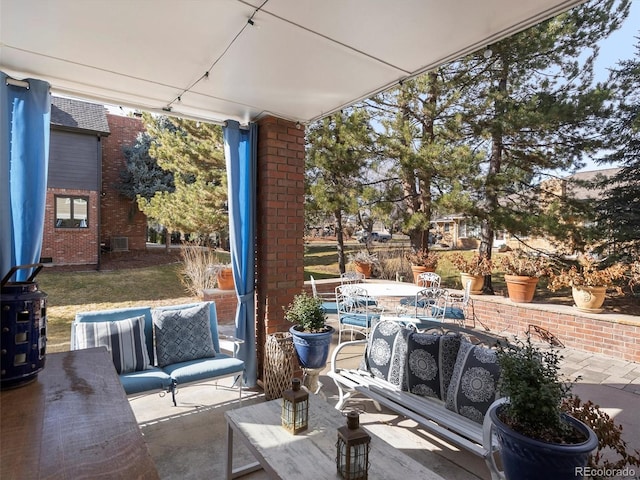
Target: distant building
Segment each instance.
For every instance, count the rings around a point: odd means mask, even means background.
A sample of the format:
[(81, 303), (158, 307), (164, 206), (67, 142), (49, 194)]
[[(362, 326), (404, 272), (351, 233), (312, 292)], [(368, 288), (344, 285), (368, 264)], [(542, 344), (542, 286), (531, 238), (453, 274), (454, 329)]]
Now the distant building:
[(75, 265), (99, 266), (101, 252), (115, 247), (124, 250), (146, 248), (146, 218), (129, 199), (122, 197), (113, 186), (119, 181), (119, 171), (125, 163), (122, 147), (133, 143), (143, 127), (141, 119), (107, 114), (104, 106), (66, 98), (52, 97), (51, 116), (51, 128), (46, 207), (41, 262), (58, 266)]

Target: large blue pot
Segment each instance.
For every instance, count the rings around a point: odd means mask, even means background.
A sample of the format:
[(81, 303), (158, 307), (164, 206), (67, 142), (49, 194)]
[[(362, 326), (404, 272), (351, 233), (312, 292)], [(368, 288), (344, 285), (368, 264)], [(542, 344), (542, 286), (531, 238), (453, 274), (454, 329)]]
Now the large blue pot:
[(332, 326), (328, 332), (318, 333), (308, 333), (297, 330), (295, 325), (288, 329), (292, 336), (293, 344), (299, 359), (300, 365), (304, 368), (324, 368), (327, 361), (332, 336), (335, 330)]
[(489, 413), (496, 430), (505, 475), (508, 480), (572, 480), (583, 478), (580, 467), (585, 467), (590, 453), (598, 447), (598, 439), (593, 430), (582, 422), (564, 413), (562, 418), (584, 434), (587, 440), (577, 444), (558, 444), (539, 441), (519, 434), (506, 425), (499, 419), (498, 415), (504, 404), (491, 409)]

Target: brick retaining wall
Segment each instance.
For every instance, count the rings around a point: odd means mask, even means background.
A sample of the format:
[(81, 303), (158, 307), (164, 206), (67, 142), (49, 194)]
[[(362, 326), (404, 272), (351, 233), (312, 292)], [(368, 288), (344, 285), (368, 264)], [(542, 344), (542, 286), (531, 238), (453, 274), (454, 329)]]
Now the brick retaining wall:
[[(640, 317), (606, 312), (606, 300), (604, 305), (605, 312), (598, 314), (591, 314), (578, 311), (574, 306), (538, 303), (516, 304), (506, 298), (498, 296), (472, 295), (475, 313), (477, 320), (475, 327), (480, 328), (484, 325), (494, 332), (503, 332), (509, 335), (521, 335), (529, 329), (529, 324), (541, 327), (555, 335), (565, 346), (579, 350), (607, 355), (640, 363)], [(316, 281), (318, 292), (325, 293), (334, 291), (339, 282), (333, 279)], [(305, 289), (311, 293), (311, 282), (306, 282)]]

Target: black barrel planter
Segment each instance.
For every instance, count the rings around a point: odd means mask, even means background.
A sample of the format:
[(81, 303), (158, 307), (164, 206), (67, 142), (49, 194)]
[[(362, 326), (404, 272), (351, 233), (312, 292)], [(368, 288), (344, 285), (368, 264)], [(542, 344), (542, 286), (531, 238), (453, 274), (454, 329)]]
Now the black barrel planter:
[[(36, 380), (38, 373), (44, 368), (45, 362), (47, 318), (46, 313), (46, 302), (47, 294), (39, 290), (37, 284), (33, 280), (42, 268), (43, 264), (31, 264), (13, 267), (1, 281), (1, 318), (0, 337), (1, 341), (0, 358), (0, 388), (4, 389), (21, 386)], [(25, 282), (8, 282), (18, 269), (36, 268), (30, 277)]]
[(585, 467), (590, 453), (598, 447), (598, 439), (593, 430), (582, 422), (564, 413), (562, 419), (584, 434), (587, 440), (581, 443), (573, 444), (560, 444), (543, 442), (521, 435), (503, 423), (499, 418), (499, 411), (504, 405), (500, 405), (489, 410), (490, 417), (494, 425), (500, 448), (500, 454), (506, 478), (510, 480), (574, 480), (578, 478), (583, 478), (580, 467)]

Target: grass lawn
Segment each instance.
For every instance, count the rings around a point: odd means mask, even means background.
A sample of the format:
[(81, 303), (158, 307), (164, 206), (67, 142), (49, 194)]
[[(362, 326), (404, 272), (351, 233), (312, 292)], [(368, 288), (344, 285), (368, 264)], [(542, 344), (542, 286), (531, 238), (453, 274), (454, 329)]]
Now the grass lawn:
[(87, 311), (149, 305), (154, 306), (183, 303), (195, 301), (197, 297), (189, 297), (179, 279), (177, 273), (178, 264), (170, 264), (151, 267), (104, 272), (56, 272), (44, 270), (36, 277), (40, 289), (48, 294), (47, 317), (47, 352), (69, 351), (70, 325), (78, 311)]
[[(48, 311), (47, 351), (52, 352), (69, 350), (70, 325), (78, 311), (110, 309), (144, 305), (155, 306), (194, 302), (197, 298), (187, 293), (178, 276), (178, 263), (172, 263), (140, 268), (126, 268), (126, 262), (123, 269), (110, 271), (62, 272), (45, 269), (36, 278), (40, 289), (48, 294)], [(306, 246), (305, 261), (305, 281), (312, 275), (317, 279), (337, 277), (339, 273), (335, 244), (312, 244)], [(447, 258), (455, 252), (440, 251), (442, 257), (436, 270), (441, 275), (443, 288), (462, 289), (459, 273)], [(570, 299), (565, 292), (552, 293), (546, 287), (546, 279), (541, 279), (536, 292), (536, 299), (551, 303), (568, 303)], [(392, 267), (387, 268), (387, 278), (395, 278), (395, 271), (405, 271), (405, 281), (410, 281), (411, 277), (408, 262), (399, 254), (397, 259), (389, 262)], [(391, 243), (373, 247), (382, 259), (391, 250), (398, 252), (406, 251), (407, 247)], [(496, 295), (507, 295), (502, 273), (495, 271), (492, 280)], [(347, 253), (361, 249), (359, 244), (346, 246)], [(621, 298), (625, 302), (637, 303), (637, 299)], [(614, 298), (607, 298), (607, 305), (613, 306)], [(635, 311), (618, 310), (636, 315)], [(494, 253), (494, 261), (502, 254)]]

